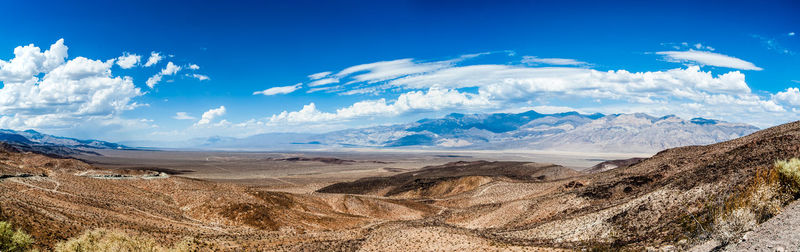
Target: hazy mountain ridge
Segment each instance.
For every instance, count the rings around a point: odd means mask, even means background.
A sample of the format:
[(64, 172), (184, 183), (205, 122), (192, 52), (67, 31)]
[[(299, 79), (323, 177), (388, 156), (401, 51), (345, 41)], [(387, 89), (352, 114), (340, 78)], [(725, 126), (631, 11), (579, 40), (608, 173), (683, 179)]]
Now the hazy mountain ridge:
[(453, 113), (439, 119), (423, 119), (412, 123), (343, 130), (320, 134), (303, 134), (281, 133), (262, 134), (240, 139), (231, 138), (207, 140), (200, 146), (204, 148), (289, 148), (294, 149), (328, 147), (413, 147), (458, 149), (489, 149), (493, 150), (512, 149), (555, 150), (602, 152), (654, 152), (673, 147), (716, 143), (747, 135), (760, 129), (752, 125), (701, 118), (685, 120), (673, 115), (656, 117), (641, 113), (631, 114), (582, 114), (575, 112), (544, 114), (533, 111), (520, 113), (470, 114)]
[(33, 130), (18, 131), (7, 129), (0, 129), (0, 141), (8, 142), (18, 144), (37, 146), (62, 147), (73, 148), (111, 149), (128, 149), (129, 147), (120, 144), (104, 141), (90, 139), (86, 140), (44, 134)]

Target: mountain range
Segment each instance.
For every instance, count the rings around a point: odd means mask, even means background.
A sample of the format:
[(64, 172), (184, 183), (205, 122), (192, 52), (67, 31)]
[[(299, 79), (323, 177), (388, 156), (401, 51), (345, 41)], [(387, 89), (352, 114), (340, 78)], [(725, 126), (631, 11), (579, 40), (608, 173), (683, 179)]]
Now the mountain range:
[(130, 149), (130, 147), (115, 143), (97, 140), (84, 140), (72, 138), (56, 136), (42, 133), (32, 130), (18, 131), (6, 129), (0, 129), (0, 142), (6, 143), (5, 147), (16, 149), (20, 151), (29, 151), (56, 156), (68, 156), (74, 154), (97, 154), (89, 149)]
[(711, 144), (745, 136), (760, 129), (752, 125), (700, 118), (686, 120), (673, 115), (656, 117), (641, 113), (629, 114), (582, 114), (575, 112), (544, 114), (532, 110), (521, 113), (466, 114), (453, 113), (439, 119), (424, 119), (410, 123), (343, 130), (320, 134), (278, 133), (261, 134), (243, 138), (230, 138), (218, 137), (193, 140), (200, 148), (213, 149), (290, 149), (356, 147), (381, 148), (409, 148), (494, 150), (517, 149), (595, 152), (631, 152), (648, 153), (679, 146)]

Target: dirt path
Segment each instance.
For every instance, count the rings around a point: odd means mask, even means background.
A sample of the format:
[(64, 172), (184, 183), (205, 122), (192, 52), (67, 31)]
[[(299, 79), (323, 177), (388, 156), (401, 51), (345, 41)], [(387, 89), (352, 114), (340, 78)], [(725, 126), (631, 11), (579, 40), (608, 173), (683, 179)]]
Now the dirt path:
[(724, 251), (800, 251), (800, 201), (796, 201), (785, 208), (782, 213), (774, 217), (758, 226), (753, 230), (745, 234), (744, 241), (739, 243), (728, 246)]

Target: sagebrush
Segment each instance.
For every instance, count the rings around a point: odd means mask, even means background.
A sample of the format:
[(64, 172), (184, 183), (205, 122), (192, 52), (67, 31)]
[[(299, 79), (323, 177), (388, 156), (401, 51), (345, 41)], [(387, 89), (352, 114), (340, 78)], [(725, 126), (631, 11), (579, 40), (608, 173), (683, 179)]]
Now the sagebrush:
[(725, 244), (735, 241), (743, 233), (774, 216), (778, 214), (785, 205), (797, 199), (800, 194), (800, 159), (794, 158), (788, 160), (777, 160), (771, 169), (764, 170), (757, 172), (751, 184), (743, 191), (728, 198), (714, 220), (714, 227), (717, 239)]
[(88, 231), (77, 237), (72, 238), (67, 241), (56, 244), (55, 252), (73, 252), (96, 251), (142, 252), (183, 252), (206, 251), (213, 251), (217, 250), (213, 245), (190, 237), (183, 240), (177, 243), (172, 247), (163, 247), (154, 240), (143, 236), (131, 235), (121, 231), (102, 229), (97, 229)]
[(5, 251), (14, 252), (21, 251), (25, 251), (30, 248), (33, 242), (33, 238), (31, 236), (19, 229), (14, 230), (10, 222), (0, 221), (0, 251), (7, 252)]

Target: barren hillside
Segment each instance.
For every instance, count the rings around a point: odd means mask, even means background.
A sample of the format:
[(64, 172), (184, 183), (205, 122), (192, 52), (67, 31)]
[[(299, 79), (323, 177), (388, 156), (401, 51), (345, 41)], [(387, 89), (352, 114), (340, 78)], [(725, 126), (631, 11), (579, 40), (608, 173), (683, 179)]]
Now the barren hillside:
[(709, 239), (708, 229), (715, 209), (733, 195), (745, 190), (759, 171), (770, 169), (775, 161), (800, 156), (800, 121), (760, 131), (746, 137), (708, 146), (691, 146), (666, 150), (632, 165), (595, 173), (581, 173), (557, 165), (517, 162), (457, 162), (399, 174), (391, 177), (376, 177), (330, 185), (314, 193), (296, 194), (267, 191), (261, 188), (194, 180), (151, 171), (102, 170), (75, 160), (53, 158), (6, 148), (0, 154), (0, 219), (9, 221), (33, 234), (38, 246), (45, 248), (87, 230), (100, 227), (118, 229), (153, 237), (164, 244), (190, 236), (213, 242), (223, 248), (253, 250), (372, 250), (382, 248), (396, 250), (426, 249), (461, 250), (519, 250), (677, 246), (684, 249)]

